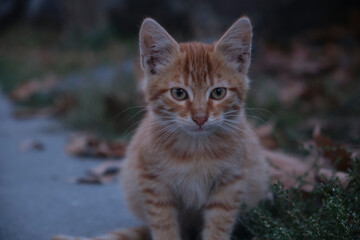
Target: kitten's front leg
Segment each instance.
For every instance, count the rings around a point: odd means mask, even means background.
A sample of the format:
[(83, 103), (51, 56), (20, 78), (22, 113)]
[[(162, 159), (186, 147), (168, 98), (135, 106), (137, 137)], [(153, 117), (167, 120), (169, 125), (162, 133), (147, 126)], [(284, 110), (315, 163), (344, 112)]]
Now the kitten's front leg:
[(202, 234), (202, 240), (229, 240), (234, 225), (239, 211), (241, 199), (242, 198), (244, 181), (242, 175), (236, 175), (224, 183), (219, 184), (212, 194), (204, 207), (204, 228)]
[(143, 196), (144, 202), (144, 208), (146, 212), (147, 222), (151, 230), (152, 240), (181, 240), (179, 228), (177, 209), (177, 204), (171, 193), (166, 185), (150, 174), (142, 173), (140, 176), (140, 186), (141, 192)]

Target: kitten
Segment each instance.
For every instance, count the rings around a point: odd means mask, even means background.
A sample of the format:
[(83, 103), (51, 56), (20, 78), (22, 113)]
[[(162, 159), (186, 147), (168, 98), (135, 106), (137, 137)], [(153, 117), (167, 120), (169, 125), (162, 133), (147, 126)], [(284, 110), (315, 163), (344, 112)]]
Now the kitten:
[(149, 18), (145, 19), (140, 30), (140, 44), (141, 66), (144, 72), (144, 93), (147, 104), (147, 114), (138, 129), (129, 146), (122, 171), (122, 181), (128, 207), (145, 225), (139, 228), (127, 229), (96, 239), (140, 239), (167, 240), (195, 239), (210, 240), (229, 240), (235, 223), (236, 217), (244, 211), (240, 206), (245, 205), (247, 209), (253, 207), (267, 194), (268, 184), (267, 166), (254, 133), (245, 118), (245, 101), (249, 83), (247, 74), (251, 58), (252, 27), (248, 18), (242, 17), (234, 23), (226, 33), (216, 43), (209, 45), (195, 42), (178, 44), (157, 22)]
[(153, 19), (145, 19), (140, 30), (140, 43), (141, 65), (145, 75), (144, 89), (148, 110), (147, 115), (139, 127), (129, 147), (122, 174), (122, 180), (129, 207), (136, 216), (144, 221), (151, 231), (151, 235), (154, 240), (174, 240), (187, 239), (197, 234), (204, 240), (221, 240), (230, 239), (230, 235), (242, 203), (251, 208), (266, 195), (268, 184), (267, 166), (261, 153), (260, 147), (251, 128), (246, 121), (244, 106), (249, 81), (247, 75), (251, 57), (252, 26), (248, 18), (244, 17), (236, 21), (217, 43), (210, 45), (199, 43), (187, 43), (179, 44)]

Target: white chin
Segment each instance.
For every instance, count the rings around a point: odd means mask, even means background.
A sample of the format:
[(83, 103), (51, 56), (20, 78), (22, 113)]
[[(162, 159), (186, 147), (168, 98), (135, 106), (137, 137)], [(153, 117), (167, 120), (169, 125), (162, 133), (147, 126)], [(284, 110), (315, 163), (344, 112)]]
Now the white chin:
[(193, 136), (207, 135), (211, 132), (211, 128), (210, 127), (206, 127), (206, 126), (201, 128), (197, 127), (193, 126), (195, 127), (185, 127), (183, 128), (186, 133)]

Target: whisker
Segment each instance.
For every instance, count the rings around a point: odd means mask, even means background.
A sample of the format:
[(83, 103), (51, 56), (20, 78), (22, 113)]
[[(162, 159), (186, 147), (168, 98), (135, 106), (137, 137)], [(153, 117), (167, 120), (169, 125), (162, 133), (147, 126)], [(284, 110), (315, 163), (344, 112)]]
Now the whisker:
[[(261, 136), (262, 134), (259, 133), (258, 129), (251, 124), (245, 121), (245, 122), (240, 123), (243, 124), (247, 126), (248, 127), (249, 127), (259, 135)], [(237, 121), (232, 120), (228, 119), (227, 119), (224, 121), (234, 124), (239, 124), (239, 122)]]
[(130, 107), (129, 107), (123, 110), (119, 113), (118, 112), (115, 116), (115, 118), (117, 118), (123, 113), (131, 109), (138, 108), (146, 108), (146, 106), (132, 106)]
[(142, 119), (137, 121), (136, 121), (129, 126), (125, 131), (126, 132), (130, 130), (131, 128), (135, 126), (142, 121)]
[(172, 112), (168, 111), (164, 109), (159, 109), (160, 112), (167, 113), (169, 115), (174, 115), (172, 116), (176, 115)]
[(157, 148), (161, 145), (159, 143), (163, 141), (165, 138), (166, 140), (166, 136), (168, 136), (171, 132), (170, 130), (172, 126), (166, 129), (162, 129), (149, 138), (147, 141), (144, 141), (144, 144), (147, 144), (148, 140), (149, 142), (151, 138), (152, 139), (156, 138), (156, 140), (154, 144), (151, 145), (156, 148)]
[(143, 112), (147, 110), (146, 108), (144, 109), (139, 111), (130, 118), (127, 122), (129, 122), (138, 115)]
[(246, 117), (256, 119), (267, 125), (272, 125), (268, 122), (270, 121), (267, 121), (259, 117), (252, 115), (246, 115)]
[(267, 109), (257, 108), (246, 108), (246, 113), (254, 113), (254, 112), (260, 115), (261, 118), (270, 118), (275, 120), (278, 119), (278, 116), (270, 111), (266, 110)]
[(228, 114), (236, 112), (241, 112), (238, 110), (232, 110), (230, 111), (225, 111), (224, 114)]
[[(142, 121), (142, 120), (143, 119), (139, 120), (131, 124), (125, 131), (126, 132), (131, 131), (124, 137), (126, 138), (128, 137), (135, 132), (137, 128), (134, 129), (130, 131), (130, 129), (138, 124), (138, 123)], [(176, 120), (170, 119), (172, 120), (163, 120), (160, 122), (157, 121), (150, 124), (149, 127), (164, 125), (170, 123), (172, 123)]]
[(223, 124), (229, 127), (229, 128), (233, 128), (237, 130), (248, 137), (248, 139), (253, 139), (253, 137), (251, 136), (245, 131), (238, 126), (237, 127), (234, 123), (230, 122), (226, 121), (228, 120), (224, 120)]
[(277, 116), (272, 112), (267, 109), (261, 108), (245, 108), (245, 110), (255, 111), (262, 112), (260, 111), (268, 113), (274, 116), (275, 117)]
[(179, 127), (175, 125), (176, 126), (171, 126), (171, 128), (170, 128), (166, 131), (167, 132), (163, 134), (154, 145), (156, 147), (162, 145), (163, 145), (169, 141), (170, 140), (170, 136), (174, 134)]
[(233, 137), (236, 138), (237, 137), (235, 133), (232, 131), (231, 130), (231, 129), (222, 123), (218, 125), (221, 126), (219, 127), (225, 131), (225, 132), (229, 134)]
[[(142, 143), (141, 146), (146, 145), (150, 139), (151, 139), (158, 136), (159, 134), (163, 134), (173, 127), (174, 125), (175, 127), (176, 123), (174, 120), (173, 122), (163, 128), (162, 128), (153, 134), (148, 136)], [(155, 124), (161, 125), (163, 125), (165, 124), (159, 122)], [(158, 140), (157, 141), (158, 143)]]

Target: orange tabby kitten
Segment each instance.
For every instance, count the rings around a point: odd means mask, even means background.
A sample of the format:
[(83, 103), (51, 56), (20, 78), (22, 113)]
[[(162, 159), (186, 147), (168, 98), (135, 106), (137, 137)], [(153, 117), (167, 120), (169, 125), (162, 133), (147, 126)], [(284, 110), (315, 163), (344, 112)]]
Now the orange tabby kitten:
[(256, 205), (267, 194), (268, 182), (267, 165), (261, 153), (261, 149), (253, 131), (246, 121), (244, 105), (249, 82), (247, 75), (251, 57), (252, 26), (248, 18), (244, 17), (236, 21), (217, 43), (210, 45), (195, 42), (178, 44), (154, 19), (145, 19), (140, 30), (140, 43), (141, 65), (144, 72), (144, 92), (148, 108), (146, 116), (139, 127), (128, 149), (122, 172), (122, 180), (128, 206), (135, 215), (145, 223), (143, 227), (123, 230), (97, 239), (130, 239), (179, 240), (183, 239), (226, 240), (230, 239), (236, 217), (241, 213), (241, 204), (250, 208)]
[(268, 185), (267, 167), (256, 139), (245, 118), (244, 104), (248, 85), (247, 72), (250, 64), (252, 29), (249, 19), (244, 17), (235, 22), (219, 41), (212, 45), (197, 43), (178, 44), (158, 23), (151, 19), (147, 19), (143, 22), (140, 32), (140, 42), (141, 64), (145, 74), (144, 87), (148, 110), (147, 114), (130, 144), (122, 173), (122, 178), (129, 207), (135, 215), (144, 221), (151, 231), (151, 235), (154, 240), (174, 240), (187, 239), (199, 233), (203, 240), (222, 240), (229, 239), (237, 215), (242, 204), (252, 207), (266, 194)]

